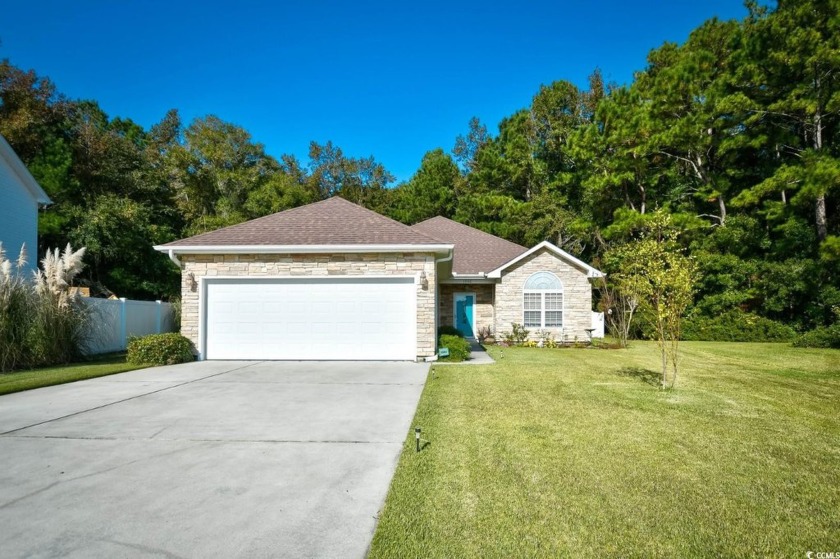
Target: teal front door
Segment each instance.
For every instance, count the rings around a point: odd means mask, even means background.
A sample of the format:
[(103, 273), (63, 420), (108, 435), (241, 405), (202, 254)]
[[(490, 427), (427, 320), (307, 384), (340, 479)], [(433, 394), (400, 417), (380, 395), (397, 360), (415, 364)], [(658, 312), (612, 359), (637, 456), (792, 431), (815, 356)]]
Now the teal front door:
[(460, 294), (455, 296), (455, 327), (466, 337), (474, 337), (474, 304), (475, 296), (472, 294)]

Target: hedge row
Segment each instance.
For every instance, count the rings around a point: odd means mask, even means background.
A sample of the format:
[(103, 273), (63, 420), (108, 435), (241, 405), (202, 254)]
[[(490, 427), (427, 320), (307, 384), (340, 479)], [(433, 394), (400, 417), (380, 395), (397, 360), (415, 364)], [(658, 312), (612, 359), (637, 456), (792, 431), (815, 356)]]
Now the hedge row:
[(789, 326), (754, 314), (733, 310), (714, 317), (692, 317), (684, 320), (682, 339), (698, 341), (727, 341), (750, 342), (785, 342), (793, 340), (796, 336), (796, 332)]

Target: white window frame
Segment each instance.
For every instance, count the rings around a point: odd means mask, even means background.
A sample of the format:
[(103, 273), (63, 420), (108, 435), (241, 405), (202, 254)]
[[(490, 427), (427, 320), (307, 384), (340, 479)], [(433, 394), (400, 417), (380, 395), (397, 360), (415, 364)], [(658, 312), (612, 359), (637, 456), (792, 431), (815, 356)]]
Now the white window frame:
[[(564, 328), (566, 324), (565, 305), (566, 301), (564, 287), (562, 281), (552, 272), (546, 270), (542, 270), (530, 275), (523, 284), (522, 305), (522, 309), (523, 325), (527, 328), (537, 328), (544, 329), (549, 328), (556, 329), (560, 329)], [(561, 326), (546, 326), (546, 294), (559, 294), (561, 297), (561, 307), (559, 311), (561, 314)], [(538, 274), (549, 274), (556, 279), (560, 287), (559, 289), (529, 289), (525, 287), (533, 276)], [(526, 296), (530, 294), (538, 294), (540, 299), (539, 309), (526, 309)], [(526, 318), (526, 312), (540, 312), (540, 326), (528, 325)], [(547, 312), (558, 312), (552, 309)]]

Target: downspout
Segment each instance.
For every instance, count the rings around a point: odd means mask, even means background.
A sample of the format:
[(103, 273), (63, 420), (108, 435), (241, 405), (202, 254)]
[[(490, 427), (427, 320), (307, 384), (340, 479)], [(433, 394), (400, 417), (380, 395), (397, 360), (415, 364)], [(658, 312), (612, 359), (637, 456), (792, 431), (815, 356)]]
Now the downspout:
[(451, 261), (454, 255), (454, 249), (450, 249), (448, 256), (445, 257), (440, 259), (435, 259), (435, 264)]
[(175, 254), (174, 249), (169, 249), (168, 252), (168, 256), (171, 261), (180, 269), (183, 269), (183, 266), (181, 262), (177, 257)]
[(438, 358), (437, 353), (437, 348), (438, 338), (437, 333), (439, 325), (439, 305), (440, 301), (439, 284), (437, 280), (438, 274), (438, 264), (451, 261), (454, 255), (454, 249), (450, 249), (448, 255), (439, 259), (435, 258), (435, 274), (436, 278), (435, 285), (435, 322), (434, 326), (435, 344), (435, 355), (425, 359), (426, 362), (437, 361)]

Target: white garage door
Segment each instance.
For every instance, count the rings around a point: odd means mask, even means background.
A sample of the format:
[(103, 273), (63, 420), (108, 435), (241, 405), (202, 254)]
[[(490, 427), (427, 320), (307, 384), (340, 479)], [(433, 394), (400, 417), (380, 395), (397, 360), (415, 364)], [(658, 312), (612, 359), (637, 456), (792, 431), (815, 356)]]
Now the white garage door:
[(414, 277), (385, 279), (323, 279), (207, 280), (205, 293), (206, 359), (315, 360), (410, 360), (416, 359), (416, 291)]

